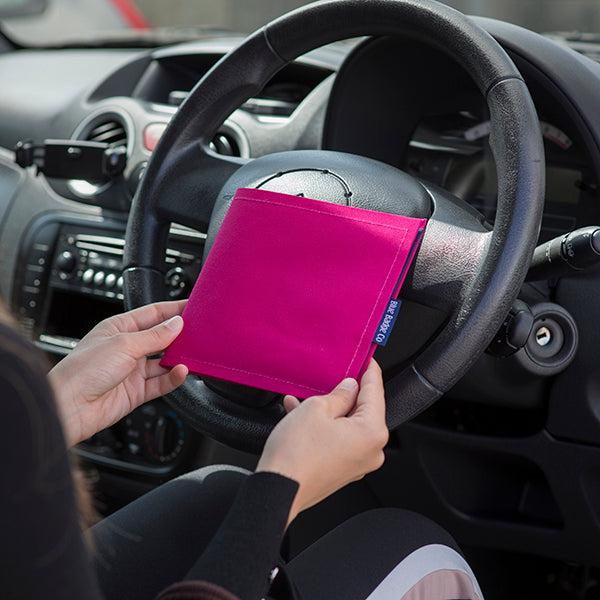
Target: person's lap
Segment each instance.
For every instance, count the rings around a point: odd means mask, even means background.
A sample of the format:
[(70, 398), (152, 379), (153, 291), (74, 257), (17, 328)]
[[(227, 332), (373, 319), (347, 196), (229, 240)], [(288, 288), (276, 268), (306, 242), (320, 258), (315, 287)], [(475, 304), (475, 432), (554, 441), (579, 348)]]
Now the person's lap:
[[(304, 600), (366, 600), (387, 600), (392, 589), (394, 599), (481, 597), (469, 568), (449, 534), (434, 523), (419, 515), (398, 509), (388, 508), (368, 511), (345, 522), (294, 558), (285, 568)], [(249, 472), (242, 469), (219, 466), (200, 469), (169, 482), (135, 501), (92, 528), (94, 566), (105, 597), (132, 600), (150, 599), (170, 584), (183, 579), (212, 538), (232, 503), (239, 487)]]
[(212, 538), (229, 509), (240, 485), (248, 474), (247, 470), (231, 467), (207, 467), (182, 476), (165, 484), (146, 494), (91, 528), (93, 561), (102, 591), (107, 599), (134, 600), (151, 599), (170, 584), (182, 580)]

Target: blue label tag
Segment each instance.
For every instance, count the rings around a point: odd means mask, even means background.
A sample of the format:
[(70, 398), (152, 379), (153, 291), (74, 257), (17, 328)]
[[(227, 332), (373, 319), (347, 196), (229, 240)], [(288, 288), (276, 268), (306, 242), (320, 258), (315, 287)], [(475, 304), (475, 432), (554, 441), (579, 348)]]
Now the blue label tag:
[(378, 344), (384, 346), (387, 342), (396, 319), (401, 305), (401, 301), (396, 299), (391, 299), (388, 304), (374, 337), (373, 342)]

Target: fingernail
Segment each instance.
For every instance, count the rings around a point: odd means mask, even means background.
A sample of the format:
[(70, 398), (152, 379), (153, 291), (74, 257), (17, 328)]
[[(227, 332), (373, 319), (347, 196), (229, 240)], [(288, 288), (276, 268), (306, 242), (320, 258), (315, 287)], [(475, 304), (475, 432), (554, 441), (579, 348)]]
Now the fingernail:
[(174, 331), (176, 331), (180, 329), (183, 321), (181, 316), (177, 315), (173, 317), (164, 322), (164, 325), (168, 328)]
[(358, 388), (358, 384), (356, 380), (352, 378), (345, 378), (338, 386), (339, 389), (343, 389), (349, 391), (356, 391)]

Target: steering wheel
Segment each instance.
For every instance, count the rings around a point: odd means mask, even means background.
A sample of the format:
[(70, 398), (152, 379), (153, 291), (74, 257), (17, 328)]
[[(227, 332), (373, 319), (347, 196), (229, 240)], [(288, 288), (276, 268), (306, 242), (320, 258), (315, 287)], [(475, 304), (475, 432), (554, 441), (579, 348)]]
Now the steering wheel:
[[(327, 0), (300, 8), (268, 24), (217, 63), (195, 86), (161, 137), (148, 165), (132, 205), (126, 236), (124, 275), (126, 308), (132, 308), (165, 298), (164, 257), (170, 223), (174, 222), (203, 230), (208, 226), (207, 254), (237, 187), (257, 187), (337, 202), (348, 202), (344, 187), (351, 189), (353, 205), (429, 219), (422, 242), (402, 291), (404, 296), (445, 312), (444, 326), (411, 363), (386, 382), (387, 420), (391, 430), (428, 407), (463, 375), (491, 341), (517, 295), (527, 271), (539, 231), (544, 197), (544, 156), (539, 124), (528, 90), (514, 64), (493, 38), (462, 14), (437, 2), (424, 0)], [(305, 52), (332, 41), (367, 35), (402, 35), (426, 42), (446, 52), (468, 72), (487, 101), (491, 120), (490, 142), (498, 173), (498, 207), (493, 231), (483, 225), (481, 216), (445, 191), (415, 179), (400, 170), (360, 156), (328, 151), (289, 151), (246, 161), (216, 155), (208, 146), (219, 126), (243, 102), (259, 92), (279, 69)], [(196, 428), (229, 445), (249, 451), (259, 451), (274, 425), (285, 414), (279, 396), (222, 382), (191, 377), (166, 399)]]

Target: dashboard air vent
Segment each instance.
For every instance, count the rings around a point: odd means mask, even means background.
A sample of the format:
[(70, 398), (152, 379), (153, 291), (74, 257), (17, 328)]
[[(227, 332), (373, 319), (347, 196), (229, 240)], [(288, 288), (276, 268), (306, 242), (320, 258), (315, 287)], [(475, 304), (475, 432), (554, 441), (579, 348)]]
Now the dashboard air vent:
[(85, 138), (88, 141), (107, 143), (112, 147), (123, 146), (127, 146), (127, 134), (125, 128), (121, 123), (114, 119), (109, 119), (96, 124), (90, 129)]
[[(80, 125), (73, 137), (77, 140), (107, 144), (111, 148), (123, 147), (128, 148), (128, 131), (125, 120), (121, 115), (113, 112), (107, 112), (94, 116)], [(103, 182), (73, 179), (68, 182), (71, 191), (79, 198), (87, 198), (95, 196), (105, 191), (114, 183), (111, 179)]]
[(241, 153), (240, 148), (235, 137), (227, 132), (218, 132), (210, 144), (211, 149), (219, 154), (226, 156), (231, 156), (240, 157)]

